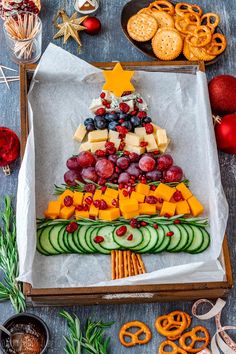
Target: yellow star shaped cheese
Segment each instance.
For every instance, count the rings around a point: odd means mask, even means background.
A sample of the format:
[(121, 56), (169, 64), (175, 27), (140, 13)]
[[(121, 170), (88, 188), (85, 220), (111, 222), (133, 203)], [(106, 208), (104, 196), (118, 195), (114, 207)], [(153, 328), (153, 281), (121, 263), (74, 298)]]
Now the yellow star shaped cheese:
[(134, 74), (134, 71), (128, 71), (123, 69), (120, 63), (117, 63), (113, 69), (114, 70), (104, 70), (103, 73), (104, 76), (106, 81), (103, 87), (103, 90), (112, 91), (115, 96), (120, 97), (126, 91), (131, 91), (131, 92), (135, 91), (135, 89), (131, 82), (131, 79)]

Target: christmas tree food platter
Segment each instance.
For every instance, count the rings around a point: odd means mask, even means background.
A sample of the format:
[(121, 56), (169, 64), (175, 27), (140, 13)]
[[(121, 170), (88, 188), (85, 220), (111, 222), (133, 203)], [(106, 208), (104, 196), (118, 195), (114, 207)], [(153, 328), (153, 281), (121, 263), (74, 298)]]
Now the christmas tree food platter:
[[(36, 177), (36, 197), (39, 189), (44, 196), (38, 198), (37, 251), (34, 257), (29, 254), (29, 264), (32, 260), (33, 281), (26, 277), (25, 292), (30, 302), (59, 304), (66, 300), (69, 304), (76, 303), (139, 302), (142, 293), (142, 301), (157, 301), (163, 297), (167, 299), (188, 298), (203, 296), (223, 296), (231, 286), (231, 273), (226, 240), (219, 258), (224, 274), (220, 280), (211, 260), (204, 278), (199, 278), (204, 272), (204, 259), (212, 259), (211, 252), (217, 245), (218, 239), (211, 236), (212, 221), (208, 218), (208, 200), (196, 186), (203, 183), (195, 180), (194, 176), (183, 159), (179, 158), (178, 150), (185, 146), (186, 141), (183, 133), (184, 144), (176, 140), (169, 119), (164, 119), (152, 108), (155, 101), (147, 91), (143, 90), (144, 81), (139, 85), (140, 76), (158, 72), (164, 81), (165, 73), (176, 72), (182, 77), (183, 72), (193, 78), (199, 70), (198, 64), (183, 63), (184, 65), (169, 64), (157, 67), (155, 63), (123, 63), (120, 68), (126, 69), (124, 73), (135, 71), (131, 82), (136, 91), (120, 96), (110, 88), (102, 88), (105, 81), (99, 69), (95, 71), (99, 78), (93, 91), (85, 103), (79, 95), (83, 113), (80, 120), (75, 120), (70, 129), (70, 135), (65, 132), (63, 137), (60, 132), (60, 119), (57, 124), (57, 135), (60, 139), (60, 147), (65, 146), (63, 167), (56, 171), (58, 165), (53, 162), (48, 178), (50, 182), (46, 187), (44, 178), (40, 189)], [(26, 125), (28, 114), (25, 104), (28, 80), (26, 75), (31, 71), (29, 66), (21, 68), (21, 78), (22, 102), (23, 144), (27, 135)], [(165, 130), (165, 142), (159, 145), (163, 151), (149, 151), (149, 135), (158, 147), (157, 130)], [(113, 72), (114, 64), (104, 63), (97, 66), (108, 74)], [(36, 105), (30, 92), (29, 99), (36, 119), (34, 129), (38, 131)], [(126, 171), (130, 166), (139, 170), (137, 177)], [(174, 174), (176, 181), (167, 172), (172, 166), (177, 166)], [(126, 115), (133, 117), (132, 127), (127, 124)], [(109, 129), (113, 127), (123, 127), (130, 131), (120, 131)], [(140, 111), (140, 126), (133, 126)], [(136, 128), (145, 130), (146, 134), (138, 136)], [(67, 284), (61, 283), (62, 271), (67, 279)], [(103, 119), (93, 119), (97, 115), (108, 120), (106, 128)], [(178, 267), (182, 268), (186, 275), (176, 274)], [(49, 283), (49, 273), (58, 269)], [(94, 275), (95, 261), (97, 282), (95, 287), (96, 280), (91, 280)], [(100, 132), (100, 141), (93, 141), (95, 136)], [(156, 171), (162, 172), (162, 177), (159, 181)], [(185, 267), (185, 257), (191, 257)], [(94, 152), (94, 147), (98, 142), (100, 146)], [(41, 149), (38, 143), (37, 132), (35, 144)], [(160, 274), (163, 270), (165, 275), (163, 281)], [(119, 116), (119, 120), (113, 120), (115, 114)], [(36, 175), (40, 172), (36, 162)], [(41, 159), (40, 169), (45, 169)], [(37, 99), (41, 98), (41, 90), (37, 95)], [(135, 108), (138, 104), (142, 105), (142, 109)], [(127, 154), (126, 146), (132, 149)], [(77, 267), (80, 272), (71, 272)], [(78, 169), (78, 162), (84, 166)], [(62, 185), (63, 173), (66, 179)], [(186, 208), (180, 213), (179, 207)], [(170, 266), (168, 273), (164, 270)], [(36, 161), (39, 157), (36, 150)], [(93, 112), (89, 114), (89, 106)], [(130, 115), (133, 110), (137, 114)], [(159, 275), (156, 280), (156, 270)]]

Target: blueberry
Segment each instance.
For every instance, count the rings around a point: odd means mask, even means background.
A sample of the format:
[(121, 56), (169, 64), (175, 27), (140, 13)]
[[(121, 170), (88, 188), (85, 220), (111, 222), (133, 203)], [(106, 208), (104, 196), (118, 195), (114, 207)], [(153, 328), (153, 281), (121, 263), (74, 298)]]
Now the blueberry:
[(96, 130), (95, 125), (93, 124), (87, 124), (86, 127), (86, 129), (88, 132)]
[(148, 123), (151, 123), (152, 121), (153, 120), (149, 117), (146, 117), (141, 121), (146, 124)]
[(116, 131), (116, 127), (120, 124), (118, 122), (114, 121), (113, 121), (109, 123), (108, 128), (110, 130)]
[(142, 125), (142, 122), (141, 121), (138, 117), (134, 116), (132, 116), (130, 120), (130, 121), (132, 124), (134, 128), (139, 127), (143, 126)]
[(119, 119), (122, 119), (126, 121), (129, 120), (130, 116), (128, 114), (124, 113), (121, 112), (119, 116)]
[(94, 124), (94, 122), (93, 118), (87, 118), (86, 120), (85, 118), (84, 125), (86, 126), (90, 124)]
[(95, 126), (96, 128), (101, 130), (106, 128), (107, 127), (107, 123), (106, 119), (100, 116), (96, 116), (94, 119), (95, 123)]
[(105, 119), (109, 121), (110, 122), (114, 121), (118, 121), (119, 119), (119, 118), (116, 113), (108, 113), (105, 115)]
[(132, 131), (133, 129), (132, 123), (130, 121), (126, 121), (124, 122), (120, 125), (128, 129), (128, 131)]

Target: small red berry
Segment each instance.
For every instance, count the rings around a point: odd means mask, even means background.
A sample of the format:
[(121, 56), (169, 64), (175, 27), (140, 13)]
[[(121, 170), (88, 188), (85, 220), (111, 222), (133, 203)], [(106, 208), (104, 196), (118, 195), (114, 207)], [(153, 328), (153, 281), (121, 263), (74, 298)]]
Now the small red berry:
[(123, 236), (127, 231), (127, 227), (124, 225), (120, 227), (116, 230), (116, 235), (119, 236)]
[(105, 97), (105, 93), (103, 91), (100, 95), (100, 96), (103, 100)]
[(143, 141), (141, 142), (140, 143), (140, 147), (146, 147), (148, 144), (148, 142)]
[(70, 196), (66, 196), (64, 199), (64, 205), (67, 207), (69, 207), (73, 205), (73, 198)]
[(153, 125), (149, 123), (145, 124), (145, 129), (147, 134), (152, 134), (154, 130)]
[(75, 209), (79, 211), (82, 211), (83, 210), (83, 206), (82, 205), (78, 205), (78, 207), (77, 205)]
[(169, 218), (171, 217), (170, 214), (166, 213), (165, 212), (164, 217)]
[(102, 157), (106, 156), (106, 151), (102, 150), (97, 150), (96, 149), (95, 154), (97, 157)]
[(156, 190), (156, 186), (155, 185), (151, 185), (150, 188), (153, 192), (154, 191)]
[(93, 203), (96, 208), (99, 208), (100, 206), (100, 200), (95, 200)]
[(141, 98), (137, 98), (137, 102), (139, 103), (143, 103), (143, 99)]
[(104, 241), (104, 237), (102, 236), (97, 236), (94, 238), (94, 242), (96, 243), (100, 243)]
[(181, 191), (176, 190), (176, 191), (173, 195), (174, 200), (177, 202), (185, 199), (183, 197)]
[(148, 114), (144, 111), (140, 111), (137, 113), (137, 117), (141, 119), (145, 118), (147, 115)]
[(167, 232), (166, 236), (173, 236), (174, 234), (174, 232), (172, 231), (168, 231), (170, 232)]
[(141, 223), (141, 226), (147, 226), (147, 222), (143, 221), (141, 221), (140, 225)]
[(159, 228), (158, 224), (153, 224), (154, 229), (158, 229)]
[(111, 148), (114, 147), (114, 143), (109, 141), (108, 140), (105, 144), (106, 149), (107, 148)]
[(107, 103), (106, 108), (110, 109), (111, 106), (110, 103)]
[(148, 183), (147, 182), (146, 178), (144, 177), (141, 178), (141, 183), (144, 184)]
[(78, 227), (78, 224), (76, 222), (72, 222), (70, 223), (66, 226), (66, 230), (68, 233), (72, 233), (76, 231)]
[(114, 155), (116, 152), (116, 148), (114, 147), (109, 147), (111, 148), (106, 148), (106, 153), (109, 155)]
[(133, 239), (133, 234), (130, 234), (127, 238), (128, 241), (132, 241)]
[(138, 113), (136, 112), (138, 111), (134, 110), (129, 113), (131, 116), (134, 116)]
[(89, 206), (86, 204), (84, 204), (83, 207), (83, 211), (89, 211)]
[(86, 204), (91, 205), (93, 202), (93, 198), (90, 196), (85, 199)]
[(107, 186), (102, 186), (101, 190), (103, 194), (104, 192), (105, 194), (105, 192), (107, 188)]
[(125, 142), (121, 142), (119, 146), (118, 150), (122, 151), (123, 150), (125, 146)]
[(108, 103), (108, 101), (104, 99), (103, 101), (102, 99), (102, 103), (105, 107)]
[(130, 226), (133, 228), (138, 228), (139, 226), (138, 220), (134, 218), (130, 220)]
[(96, 110), (95, 114), (97, 115), (101, 115), (101, 116), (105, 115), (106, 111), (105, 108), (100, 108)]
[(123, 102), (122, 101), (119, 105), (119, 108), (122, 112), (127, 113), (129, 112), (130, 108), (128, 104)]
[(175, 219), (173, 223), (176, 224), (180, 224), (182, 222), (178, 219), (176, 219), (176, 221)]
[(100, 209), (102, 210), (106, 210), (108, 207), (107, 203), (105, 203), (107, 202), (102, 199), (100, 202)]
[(129, 196), (129, 192), (127, 190), (123, 190), (122, 193), (125, 197)]

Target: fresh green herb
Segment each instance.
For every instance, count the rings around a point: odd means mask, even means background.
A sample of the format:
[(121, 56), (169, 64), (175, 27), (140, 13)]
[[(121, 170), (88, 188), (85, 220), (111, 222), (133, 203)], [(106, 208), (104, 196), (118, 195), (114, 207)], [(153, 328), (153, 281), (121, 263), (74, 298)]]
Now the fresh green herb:
[(0, 301), (10, 300), (15, 310), (18, 312), (24, 311), (26, 306), (24, 296), (22, 292), (22, 285), (16, 280), (19, 274), (19, 263), (17, 247), (16, 238), (16, 226), (15, 215), (11, 204), (11, 200), (9, 196), (5, 196), (5, 204), (4, 211), (0, 214), (3, 225), (0, 229), (0, 269), (4, 272), (4, 277), (3, 282), (0, 282)]
[(82, 354), (83, 350), (87, 353), (92, 354), (108, 354), (108, 347), (110, 342), (110, 338), (105, 338), (104, 333), (106, 329), (111, 327), (115, 322), (105, 323), (101, 322), (103, 321), (94, 322), (88, 319), (84, 330), (85, 335), (82, 334), (80, 322), (79, 318), (75, 315), (72, 317), (67, 311), (63, 311), (59, 314), (67, 320), (69, 335), (64, 338), (66, 342), (66, 346), (65, 350), (66, 354)]

